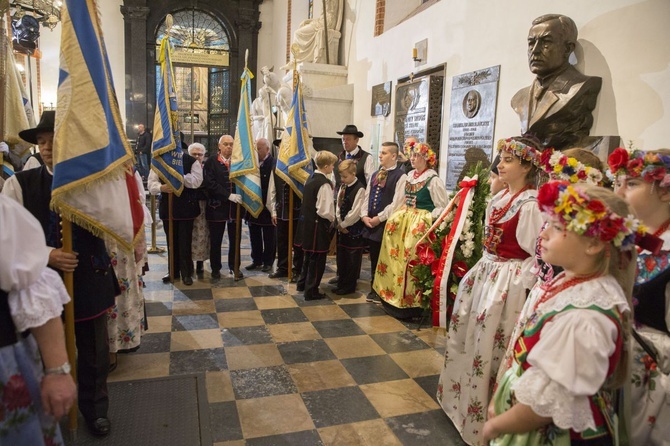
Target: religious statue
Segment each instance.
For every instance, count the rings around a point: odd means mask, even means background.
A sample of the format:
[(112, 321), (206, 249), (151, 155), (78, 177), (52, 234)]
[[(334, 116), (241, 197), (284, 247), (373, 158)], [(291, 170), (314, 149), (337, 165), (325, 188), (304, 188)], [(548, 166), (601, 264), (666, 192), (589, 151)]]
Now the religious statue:
[[(325, 12), (318, 19), (309, 19), (301, 22), (294, 34), (293, 44), (297, 44), (299, 49), (294, 55), (296, 63), (305, 62), (331, 64), (337, 64), (338, 60), (338, 53), (339, 41), (341, 36), (340, 29), (342, 24), (343, 10), (343, 4), (344, 0), (325, 0)], [(328, 41), (328, 50), (326, 50), (326, 37)]]
[[(277, 91), (282, 85), (279, 76), (266, 66), (261, 68), (263, 84), (258, 91), (258, 97), (254, 100), (252, 105), (255, 112), (254, 127), (259, 131), (258, 135), (254, 134), (256, 138), (262, 137), (272, 141), (275, 139), (275, 132), (277, 125), (277, 119), (276, 115), (277, 111)], [(261, 112), (259, 116), (258, 111)]]
[(257, 96), (252, 102), (250, 109), (250, 117), (252, 128), (252, 133), (254, 141), (262, 137), (264, 137), (263, 132), (265, 117), (263, 113), (263, 102), (261, 98), (262, 92), (260, 88)]
[(578, 30), (573, 20), (563, 15), (552, 14), (539, 17), (533, 21), (528, 36), (528, 61), (531, 72), (535, 74), (536, 78), (531, 85), (518, 91), (511, 100), (512, 107), (519, 116), (522, 133), (530, 132), (539, 139), (545, 146), (563, 149), (586, 143), (593, 121), (592, 111), (595, 107), (602, 83), (602, 78), (583, 75), (569, 63), (569, 57), (576, 45)]

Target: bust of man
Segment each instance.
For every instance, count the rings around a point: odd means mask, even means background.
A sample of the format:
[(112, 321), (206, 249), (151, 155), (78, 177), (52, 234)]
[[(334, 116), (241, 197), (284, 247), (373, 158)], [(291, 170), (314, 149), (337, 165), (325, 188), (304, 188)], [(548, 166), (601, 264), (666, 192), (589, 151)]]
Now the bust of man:
[(528, 36), (528, 61), (531, 72), (535, 74), (536, 78), (531, 85), (518, 91), (511, 100), (512, 107), (519, 116), (522, 133), (529, 132), (538, 137), (545, 146), (561, 149), (576, 145), (588, 137), (593, 121), (592, 112), (595, 107), (602, 83), (602, 78), (582, 75), (570, 64), (568, 60), (576, 45), (578, 30), (573, 20), (563, 15), (551, 14), (539, 17), (533, 21)]

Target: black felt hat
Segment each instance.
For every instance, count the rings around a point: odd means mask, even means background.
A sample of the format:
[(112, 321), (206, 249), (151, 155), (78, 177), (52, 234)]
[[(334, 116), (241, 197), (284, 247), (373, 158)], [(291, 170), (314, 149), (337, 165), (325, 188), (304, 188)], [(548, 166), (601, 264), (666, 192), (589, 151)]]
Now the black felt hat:
[(345, 126), (345, 128), (341, 131), (336, 133), (340, 135), (349, 134), (354, 135), (360, 138), (364, 136), (364, 134), (358, 130), (356, 126), (352, 124), (350, 124)]
[(39, 124), (35, 128), (27, 129), (19, 132), (19, 136), (24, 140), (28, 142), (33, 144), (37, 144), (37, 137), (38, 133), (45, 132), (54, 132), (55, 116), (55, 110), (43, 111)]

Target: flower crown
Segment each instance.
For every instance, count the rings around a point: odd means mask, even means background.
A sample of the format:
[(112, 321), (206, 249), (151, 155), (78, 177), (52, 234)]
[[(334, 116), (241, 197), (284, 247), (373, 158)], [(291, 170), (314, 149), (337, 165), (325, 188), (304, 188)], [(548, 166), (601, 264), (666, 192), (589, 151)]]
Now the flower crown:
[(632, 248), (635, 244), (637, 239), (646, 233), (646, 227), (631, 215), (624, 218), (613, 212), (601, 200), (593, 199), (566, 181), (552, 181), (541, 186), (538, 192), (538, 203), (542, 211), (557, 216), (565, 225), (566, 229), (578, 234), (596, 238), (607, 243), (612, 242), (614, 246), (623, 250)]
[(498, 140), (497, 149), (499, 152), (504, 151), (513, 153), (517, 157), (523, 160), (530, 162), (536, 166), (542, 167), (538, 165), (540, 152), (535, 148), (518, 141), (512, 138)]
[(629, 177), (640, 177), (645, 181), (650, 183), (659, 182), (659, 186), (665, 188), (670, 187), (670, 156), (635, 149), (630, 151), (620, 147), (614, 150), (608, 158), (609, 172), (613, 179), (620, 175), (625, 175)]
[(437, 158), (435, 153), (428, 144), (413, 142), (413, 141), (406, 144), (406, 149), (408, 154), (411, 154), (412, 151), (423, 156), (427, 163), (428, 167), (434, 167), (436, 163)]
[(539, 161), (540, 165), (549, 176), (553, 180), (567, 181), (574, 184), (580, 181), (585, 181), (591, 184), (598, 185), (602, 182), (603, 176), (601, 172), (597, 169), (583, 164), (573, 157), (569, 157), (554, 149), (547, 149), (541, 153)]

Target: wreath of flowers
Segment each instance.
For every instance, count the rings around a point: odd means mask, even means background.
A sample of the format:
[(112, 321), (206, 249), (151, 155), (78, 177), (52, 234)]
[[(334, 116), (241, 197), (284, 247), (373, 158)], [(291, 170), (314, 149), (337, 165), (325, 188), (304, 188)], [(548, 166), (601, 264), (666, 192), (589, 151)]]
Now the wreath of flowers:
[(512, 138), (508, 138), (506, 139), (499, 139), (497, 146), (497, 150), (499, 151), (511, 152), (517, 157), (521, 159), (532, 163), (538, 167), (542, 167), (539, 163), (540, 153), (537, 149), (531, 146), (527, 145)]
[(646, 228), (637, 219), (630, 215), (624, 218), (610, 210), (602, 201), (590, 198), (587, 194), (574, 187), (569, 182), (559, 181), (554, 181), (544, 184), (538, 191), (538, 203), (542, 211), (558, 217), (564, 224), (566, 229), (580, 235), (596, 238), (607, 243), (611, 242), (615, 246), (624, 250), (633, 248), (637, 238), (643, 236), (646, 232)]
[(437, 159), (435, 152), (431, 148), (428, 144), (411, 141), (411, 142), (405, 144), (404, 148), (407, 155), (409, 156), (413, 152), (422, 155), (426, 161), (429, 168), (431, 168), (435, 166)]
[(665, 188), (670, 187), (670, 156), (668, 156), (636, 149), (629, 150), (619, 147), (612, 152), (608, 159), (608, 164), (610, 169), (608, 173), (613, 180), (620, 175), (625, 175), (628, 177), (640, 177), (645, 181), (650, 183), (659, 182), (659, 186)]
[(575, 158), (566, 156), (559, 151), (552, 149), (547, 149), (540, 154), (539, 163), (552, 180), (567, 181), (574, 184), (580, 181), (585, 181), (590, 184), (599, 185), (602, 183), (603, 177), (602, 173), (597, 169), (583, 164)]
[[(466, 215), (462, 232), (456, 246), (447, 285), (447, 307), (452, 309), (461, 279), (480, 258), (482, 254), (483, 223), (489, 192), (488, 178), (489, 168), (478, 163), (466, 175), (472, 178), (477, 174), (478, 178), (472, 203)], [(434, 232), (430, 233), (427, 239), (416, 247), (418, 259), (414, 264), (410, 265), (410, 270), (416, 289), (422, 293), (422, 306), (425, 310), (430, 307), (433, 296), (434, 282), (439, 269), (444, 240), (450, 232), (458, 207), (456, 205)], [(453, 192), (449, 198), (450, 201), (457, 192)]]

